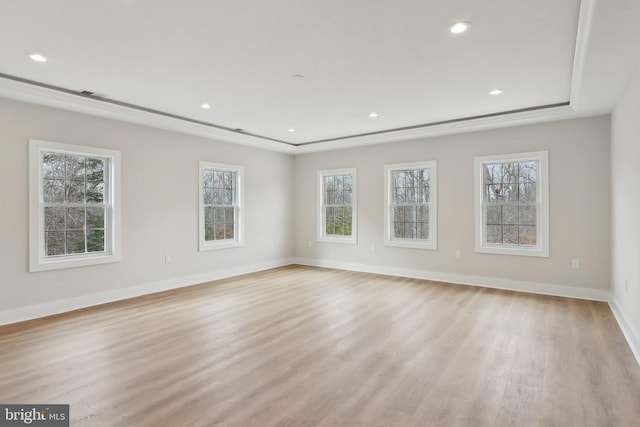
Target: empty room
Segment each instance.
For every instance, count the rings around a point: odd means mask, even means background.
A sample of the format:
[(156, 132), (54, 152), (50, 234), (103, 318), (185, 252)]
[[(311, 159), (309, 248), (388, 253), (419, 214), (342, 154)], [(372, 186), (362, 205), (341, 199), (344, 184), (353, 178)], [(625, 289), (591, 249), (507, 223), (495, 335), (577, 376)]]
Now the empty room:
[(0, 0), (0, 365), (0, 426), (638, 426), (640, 415), (640, 6), (637, 0), (444, 1), (126, 0), (92, 1)]

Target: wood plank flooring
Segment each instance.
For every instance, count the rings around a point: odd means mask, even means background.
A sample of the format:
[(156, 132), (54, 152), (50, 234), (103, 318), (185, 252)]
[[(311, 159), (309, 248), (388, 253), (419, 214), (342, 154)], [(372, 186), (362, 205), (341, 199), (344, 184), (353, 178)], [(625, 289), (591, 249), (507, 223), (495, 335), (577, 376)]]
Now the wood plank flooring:
[(640, 426), (640, 370), (606, 303), (601, 303), (351, 272), (292, 266), (226, 280), (152, 295), (34, 321), (0, 327), (0, 403), (69, 403), (73, 426), (456, 426)]

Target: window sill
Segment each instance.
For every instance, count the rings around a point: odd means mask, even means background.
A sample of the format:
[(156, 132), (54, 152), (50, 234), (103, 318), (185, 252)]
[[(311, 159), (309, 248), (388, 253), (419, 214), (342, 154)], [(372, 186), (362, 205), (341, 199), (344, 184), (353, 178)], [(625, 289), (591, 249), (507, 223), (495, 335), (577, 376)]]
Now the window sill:
[(56, 270), (70, 268), (98, 265), (102, 264), (119, 262), (121, 261), (120, 256), (111, 254), (102, 254), (98, 255), (76, 256), (52, 257), (45, 257), (41, 258), (36, 262), (31, 263), (29, 270), (31, 272), (35, 272)]
[(437, 243), (431, 240), (425, 241), (411, 241), (391, 240), (387, 240), (383, 245), (390, 247), (395, 247), (416, 249), (431, 250), (437, 250)]
[(353, 236), (341, 238), (342, 237), (330, 237), (322, 236), (324, 237), (319, 237), (317, 241), (321, 243), (332, 243), (347, 244), (351, 244), (356, 245), (357, 243), (357, 239)]
[(520, 256), (539, 257), (550, 257), (548, 249), (539, 247), (528, 249), (530, 248), (506, 247), (498, 247), (484, 246), (480, 246), (475, 249), (476, 254), (477, 253), (493, 254), (502, 255)]
[(220, 241), (219, 243), (207, 242), (200, 242), (199, 250), (200, 252), (216, 250), (225, 249), (245, 246), (243, 241), (234, 240), (232, 241)]

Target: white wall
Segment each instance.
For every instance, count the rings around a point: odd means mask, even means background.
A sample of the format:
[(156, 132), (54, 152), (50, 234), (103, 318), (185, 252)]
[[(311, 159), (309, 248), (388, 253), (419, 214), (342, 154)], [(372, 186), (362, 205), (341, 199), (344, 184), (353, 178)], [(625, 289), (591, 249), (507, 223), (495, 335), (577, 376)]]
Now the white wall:
[(612, 115), (612, 145), (611, 152), (612, 188), (612, 286), (613, 298), (612, 307), (639, 362), (640, 362), (640, 164), (640, 68), (633, 77), (624, 94), (617, 104)]
[[(0, 99), (0, 178), (2, 182), (0, 220), (0, 324), (107, 301), (284, 264), (295, 256), (304, 263), (429, 278), (440, 280), (600, 299), (608, 298), (610, 277), (610, 204), (609, 159), (610, 119), (606, 116), (310, 154), (292, 156), (8, 100)], [(117, 149), (122, 151), (122, 263), (28, 274), (28, 142), (30, 138)], [(505, 256), (474, 253), (473, 196), (473, 156), (538, 150), (549, 150), (550, 166), (551, 258)], [(383, 247), (383, 164), (434, 159), (438, 161), (438, 251)], [(245, 247), (199, 253), (197, 249), (197, 160), (245, 165), (246, 243)], [(358, 246), (316, 242), (316, 170), (356, 167), (358, 175), (359, 231)], [(581, 270), (570, 269), (570, 259), (580, 258)], [(164, 254), (171, 254), (174, 262), (165, 265)], [(455, 250), (462, 251), (462, 260), (453, 259)]]
[[(590, 118), (472, 133), (412, 141), (295, 156), (295, 196), (296, 204), (295, 253), (303, 263), (435, 279), (589, 298), (607, 299), (610, 279), (609, 237), (610, 211), (610, 174), (609, 165), (610, 143), (610, 120), (608, 115)], [(474, 191), (473, 156), (534, 151), (548, 149), (550, 170), (550, 258), (543, 258), (474, 253)], [(423, 160), (438, 160), (438, 251), (383, 247), (383, 164)], [(318, 243), (316, 237), (316, 170), (357, 167), (358, 189), (358, 245)], [(571, 268), (571, 258), (580, 259), (581, 268), (577, 270)], [(462, 251), (462, 260), (453, 259), (455, 250)]]
[[(195, 283), (227, 275), (288, 263), (293, 254), (292, 228), (293, 214), (293, 160), (292, 156), (64, 111), (0, 99), (0, 200), (0, 324), (159, 289)], [(37, 273), (28, 273), (28, 142), (29, 138), (122, 150), (122, 262), (118, 263)], [(245, 247), (216, 251), (198, 252), (198, 160), (245, 165)], [(164, 264), (165, 254), (172, 254), (172, 264)]]

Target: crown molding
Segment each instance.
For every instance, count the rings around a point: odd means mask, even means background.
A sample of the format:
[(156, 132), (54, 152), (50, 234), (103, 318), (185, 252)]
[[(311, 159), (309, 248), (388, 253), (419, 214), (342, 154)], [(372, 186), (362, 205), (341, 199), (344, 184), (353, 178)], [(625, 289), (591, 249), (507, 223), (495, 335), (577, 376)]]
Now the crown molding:
[(267, 150), (293, 154), (296, 147), (292, 145), (254, 136), (169, 116), (102, 100), (68, 92), (63, 90), (41, 86), (5, 77), (0, 79), (0, 97), (97, 116), (151, 127), (227, 142), (234, 143)]
[(595, 9), (596, 0), (581, 0), (577, 32), (571, 81), (570, 105), (578, 110), (580, 103), (580, 95), (583, 83), (583, 77), (593, 20)]

